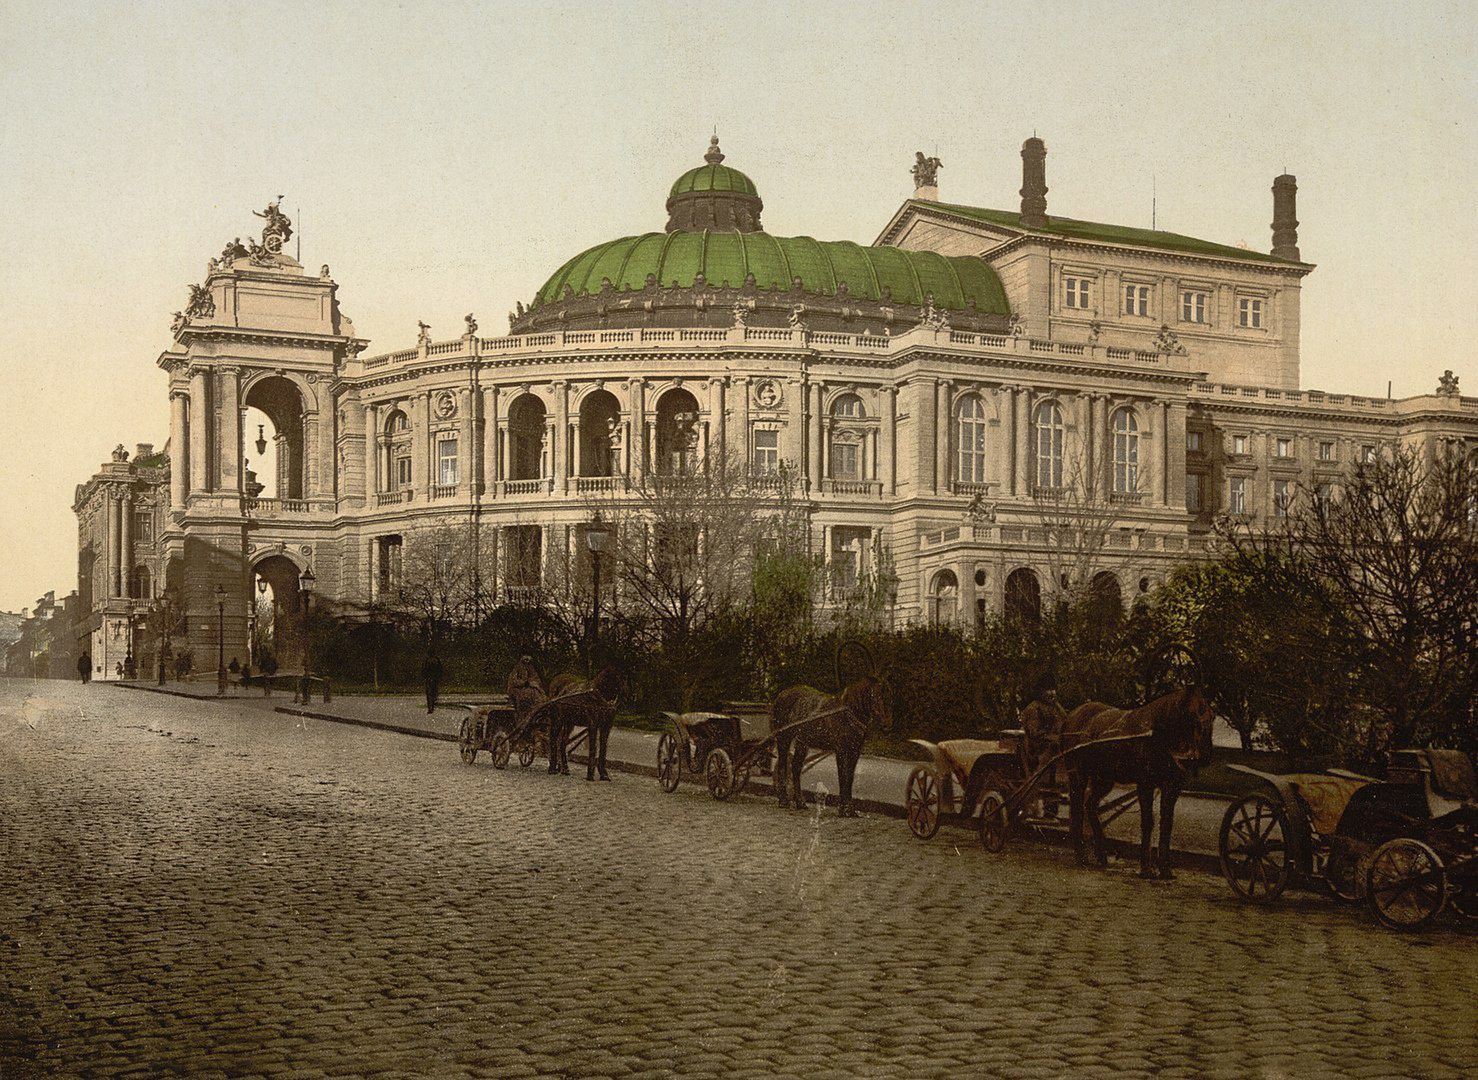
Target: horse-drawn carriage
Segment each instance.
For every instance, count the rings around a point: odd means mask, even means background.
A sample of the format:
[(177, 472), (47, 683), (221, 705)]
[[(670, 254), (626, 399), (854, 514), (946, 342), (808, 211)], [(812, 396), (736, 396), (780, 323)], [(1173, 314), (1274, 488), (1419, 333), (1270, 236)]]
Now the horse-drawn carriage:
[(659, 738), (657, 754), (658, 779), (662, 790), (669, 793), (676, 791), (683, 772), (703, 775), (711, 797), (723, 802), (741, 792), (754, 771), (768, 775), (772, 771), (774, 743), (769, 734), (769, 708), (762, 704), (733, 704), (728, 712), (665, 713), (673, 727)]
[[(1065, 762), (1072, 750), (1054, 754), (1033, 766), (1024, 730), (1010, 729), (995, 740), (958, 739), (935, 743), (919, 739), (909, 740), (931, 755), (932, 762), (914, 767), (905, 785), (905, 817), (912, 833), (922, 839), (933, 837), (944, 817), (975, 821), (982, 847), (995, 854), (1003, 850), (1013, 829), (1064, 830), (1068, 824), (1060, 811), (1069, 804), (1069, 793), (1065, 784)], [(1131, 805), (1137, 795), (1132, 791), (1105, 802), (1098, 808), (1104, 825), (1113, 821)]]
[(479, 752), (488, 752), (495, 768), (505, 768), (513, 753), (517, 749), (521, 766), (528, 767), (533, 763), (536, 751), (543, 751), (542, 740), (525, 734), (512, 707), (504, 701), (487, 704), (463, 703), (468, 713), (460, 725), (458, 744), (461, 760), (466, 764), (473, 764)]
[(473, 764), (479, 751), (488, 750), (494, 768), (504, 769), (515, 752), (522, 767), (530, 766), (538, 754), (550, 759), (550, 772), (568, 772), (568, 754), (588, 741), (592, 747), (588, 767), (591, 778), (598, 767), (602, 779), (606, 779), (605, 743), (620, 690), (620, 675), (610, 675), (607, 669), (590, 681), (573, 676), (559, 676), (550, 684), (552, 693), (524, 697), (521, 706), (515, 701), (465, 706), (470, 714), (462, 721), (458, 741), (462, 762)]
[(1386, 781), (1343, 771), (1278, 775), (1238, 765), (1231, 766), (1264, 782), (1265, 788), (1231, 804), (1222, 821), (1219, 840), (1220, 861), (1226, 881), (1241, 898), (1271, 904), (1290, 886), (1322, 885), (1335, 896), (1353, 902), (1365, 899), (1381, 923), (1395, 929), (1413, 929), (1432, 921), (1448, 903), (1468, 919), (1478, 918), (1478, 785), (1472, 760), (1458, 750), (1408, 750), (1392, 753)]

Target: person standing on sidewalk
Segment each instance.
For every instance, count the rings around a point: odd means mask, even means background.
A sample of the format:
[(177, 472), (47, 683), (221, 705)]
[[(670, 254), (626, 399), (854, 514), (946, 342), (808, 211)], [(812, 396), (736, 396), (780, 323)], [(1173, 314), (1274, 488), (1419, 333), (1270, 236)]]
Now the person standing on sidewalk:
[(434, 713), (439, 695), (439, 689), (444, 669), (434, 647), (428, 649), (422, 670), (425, 689), (428, 715)]
[(92, 662), (90, 654), (85, 650), (78, 658), (76, 666), (79, 675), (82, 682), (86, 683), (90, 681)]

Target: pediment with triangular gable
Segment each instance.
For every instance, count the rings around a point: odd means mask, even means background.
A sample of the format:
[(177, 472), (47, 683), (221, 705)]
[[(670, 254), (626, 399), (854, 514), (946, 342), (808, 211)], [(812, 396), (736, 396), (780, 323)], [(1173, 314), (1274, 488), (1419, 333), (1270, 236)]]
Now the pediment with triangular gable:
[(909, 250), (928, 250), (952, 256), (977, 256), (985, 254), (1004, 243), (1023, 235), (1025, 231), (1002, 222), (985, 221), (953, 211), (950, 205), (915, 199), (903, 204), (874, 242), (876, 246), (891, 246)]

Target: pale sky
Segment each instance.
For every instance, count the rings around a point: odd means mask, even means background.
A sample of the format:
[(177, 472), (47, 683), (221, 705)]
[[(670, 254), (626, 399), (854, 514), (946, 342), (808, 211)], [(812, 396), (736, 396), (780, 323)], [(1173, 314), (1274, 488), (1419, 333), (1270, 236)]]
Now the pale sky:
[(165, 442), (169, 422), (165, 378), (154, 362), (170, 342), (169, 319), (226, 241), (260, 228), (252, 213), (280, 193), (301, 234), (304, 265), (331, 264), (343, 307), (374, 352), (410, 347), (420, 318), (439, 340), (457, 336), (469, 310), (492, 335), (568, 256), (605, 239), (664, 227), (666, 188), (700, 157), (716, 124), (726, 154), (759, 185), (769, 232), (871, 242), (910, 190), (914, 150), (939, 154), (942, 199), (1009, 210), (1019, 204), (1021, 140), (1036, 131), (1048, 145), (1049, 214), (1147, 227), (1154, 183), (1160, 228), (1268, 249), (1272, 178), (1285, 168), (1298, 175), (1301, 253), (1320, 267), (1303, 283), (1303, 386), (1370, 395), (1430, 392), (1445, 367), (1478, 393), (1478, 228), (1475, 224), (1478, 10), (1472, 3), (1065, 3), (1019, 2), (498, 4), (404, 3), (0, 3), (0, 397), (6, 429), (0, 466), (0, 609), (18, 610), (50, 588), (63, 595), (77, 584), (73, 493), (118, 443)]

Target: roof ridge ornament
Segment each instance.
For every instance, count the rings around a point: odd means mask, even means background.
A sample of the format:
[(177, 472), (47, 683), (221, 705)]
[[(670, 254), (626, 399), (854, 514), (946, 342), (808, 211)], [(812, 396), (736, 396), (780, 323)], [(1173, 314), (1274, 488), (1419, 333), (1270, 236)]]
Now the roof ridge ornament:
[(715, 131), (710, 140), (710, 144), (708, 149), (704, 156), (705, 161), (711, 165), (718, 165), (726, 158), (720, 149), (718, 136)]

